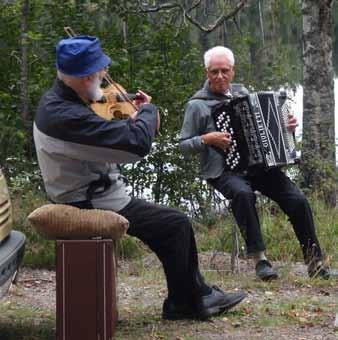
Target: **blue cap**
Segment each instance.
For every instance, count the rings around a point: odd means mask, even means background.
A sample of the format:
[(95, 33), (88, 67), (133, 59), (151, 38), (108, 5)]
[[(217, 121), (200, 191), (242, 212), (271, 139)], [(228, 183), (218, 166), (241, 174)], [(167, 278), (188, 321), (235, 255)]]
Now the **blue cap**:
[(85, 36), (83, 35), (61, 40), (56, 47), (56, 66), (59, 71), (67, 75), (78, 77), (84, 77), (101, 70), (106, 67), (111, 63), (111, 59), (103, 52), (98, 38), (91, 36)]

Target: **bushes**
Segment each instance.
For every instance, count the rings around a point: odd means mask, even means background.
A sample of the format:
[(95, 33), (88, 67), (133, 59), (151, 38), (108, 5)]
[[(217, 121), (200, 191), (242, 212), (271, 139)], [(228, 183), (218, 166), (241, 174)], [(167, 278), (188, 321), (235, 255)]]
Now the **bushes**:
[[(263, 236), (267, 249), (267, 254), (271, 260), (292, 261), (302, 261), (303, 257), (300, 246), (293, 230), (292, 226), (287, 217), (275, 203), (269, 200), (260, 198), (257, 203), (258, 213), (260, 218)], [(338, 263), (338, 209), (327, 207), (324, 202), (314, 195), (309, 198), (312, 207), (319, 241), (324, 252), (332, 263)], [(213, 223), (211, 226), (209, 220), (200, 222), (195, 229), (197, 232), (199, 251), (220, 251), (231, 252), (232, 243), (231, 240), (231, 231), (232, 227), (235, 222), (234, 218), (229, 214), (221, 215), (219, 214), (217, 218), (213, 218)], [(244, 249), (244, 243), (242, 237), (240, 240), (240, 249)]]
[[(12, 190), (12, 196), (15, 228), (24, 232), (27, 238), (26, 251), (23, 264), (33, 267), (53, 268), (55, 263), (55, 247), (54, 242), (45, 240), (36, 233), (27, 222), (26, 218), (31, 211), (47, 202), (45, 195), (39, 190), (30, 188), (18, 190), (18, 186), (14, 186), (15, 191)], [(302, 255), (301, 250), (291, 225), (286, 216), (275, 203), (265, 199), (259, 199), (257, 204), (268, 255), (271, 260), (292, 261), (302, 261)], [(231, 252), (231, 229), (235, 221), (231, 214), (226, 210), (224, 214), (216, 213), (209, 213), (207, 220), (200, 220), (194, 219), (193, 223), (197, 239), (198, 248), (200, 252), (211, 251), (220, 251)], [(338, 263), (338, 209), (327, 208), (321, 200), (314, 196), (310, 200), (313, 210), (319, 240), (324, 251), (328, 256), (332, 263)], [(127, 235), (119, 243), (119, 256), (125, 259), (133, 259), (141, 257), (148, 253), (148, 249), (140, 241)], [(240, 242), (240, 248), (244, 249), (244, 243), (241, 237)]]

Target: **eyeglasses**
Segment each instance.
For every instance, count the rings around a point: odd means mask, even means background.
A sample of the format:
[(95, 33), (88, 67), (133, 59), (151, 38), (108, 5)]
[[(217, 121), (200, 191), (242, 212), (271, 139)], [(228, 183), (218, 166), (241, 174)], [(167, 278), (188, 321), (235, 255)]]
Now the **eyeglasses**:
[(221, 71), (221, 74), (226, 76), (227, 75), (229, 74), (232, 69), (233, 68), (218, 68), (212, 69), (208, 68), (208, 72), (210, 72), (212, 76), (217, 76)]

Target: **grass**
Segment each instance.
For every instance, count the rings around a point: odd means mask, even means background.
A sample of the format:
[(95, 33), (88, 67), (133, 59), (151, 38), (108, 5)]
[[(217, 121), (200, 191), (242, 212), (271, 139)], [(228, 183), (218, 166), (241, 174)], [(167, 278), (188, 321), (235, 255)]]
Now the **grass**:
[[(287, 262), (302, 261), (303, 257), (300, 246), (290, 223), (287, 217), (274, 202), (264, 200), (260, 200), (257, 204), (261, 225), (263, 237), (267, 248), (267, 252), (269, 259)], [(322, 248), (330, 263), (334, 265), (338, 263), (338, 209), (327, 208), (322, 202), (314, 197), (309, 200), (312, 207), (318, 238)], [(232, 246), (231, 230), (235, 222), (234, 218), (227, 213), (223, 216), (219, 216), (214, 220), (212, 226), (202, 222), (194, 223), (198, 241), (197, 242), (200, 251), (222, 251), (231, 252)], [(242, 238), (240, 238), (240, 249), (242, 249), (242, 255), (245, 256), (245, 246)]]
[[(157, 299), (155, 303), (149, 304), (133, 299), (126, 301), (121, 300), (120, 311), (122, 321), (118, 326), (116, 336), (117, 340), (146, 339), (173, 339), (178, 340), (192, 339), (196, 340), (221, 339), (221, 334), (224, 334), (224, 340), (231, 334), (236, 339), (257, 339), (251, 336), (253, 329), (264, 333), (262, 338), (269, 339), (269, 334), (275, 334), (273, 338), (279, 335), (273, 331), (283, 329), (287, 332), (289, 328), (294, 332), (300, 332), (306, 336), (306, 329), (319, 331), (323, 328), (323, 332), (332, 332), (332, 316), (338, 307), (338, 302), (333, 300), (336, 284), (334, 280), (324, 281), (290, 276), (288, 272), (282, 275), (280, 280), (269, 283), (257, 281), (245, 273), (237, 275), (228, 275), (215, 271), (204, 271), (207, 282), (212, 282), (227, 290), (242, 289), (248, 292), (248, 298), (241, 304), (227, 314), (214, 318), (212, 322), (184, 321), (171, 322), (167, 321), (162, 321), (160, 317), (162, 298)], [(165, 280), (159, 265), (155, 266), (151, 264), (141, 266), (142, 270), (138, 272), (139, 277), (134, 275), (131, 281), (130, 272), (134, 273), (134, 266), (140, 266), (140, 260), (135, 260), (136, 264), (130, 266), (128, 270), (122, 272), (119, 280), (129, 286), (133, 285), (133, 289), (144, 287), (148, 288), (157, 294), (159, 288), (165, 284)], [(292, 332), (289, 339), (297, 339)]]
[[(281, 260), (285, 262), (302, 261), (302, 253), (292, 227), (284, 213), (279, 209), (275, 203), (264, 199), (259, 199), (257, 205), (262, 227), (262, 232), (267, 248), (267, 254), (271, 260)], [(27, 216), (36, 208), (48, 202), (45, 195), (29, 190), (24, 193), (14, 193), (13, 198), (14, 220), (15, 228), (24, 232), (28, 239), (24, 261), (25, 265), (35, 267), (54, 268), (55, 259), (54, 242), (45, 240), (36, 233), (27, 222)], [(232, 247), (231, 230), (235, 222), (231, 214), (226, 211), (224, 215), (213, 215), (205, 221), (194, 220), (194, 226), (199, 252), (212, 251), (231, 252)], [(317, 229), (317, 235), (323, 249), (330, 263), (338, 264), (338, 209), (327, 208), (321, 201), (314, 197), (309, 200), (313, 210), (314, 218)], [(130, 237), (125, 237), (121, 240), (119, 249), (121, 258), (138, 258), (144, 256), (148, 250), (137, 239)], [(245, 254), (244, 242), (240, 238), (240, 247), (244, 256)]]
[(55, 339), (55, 317), (54, 313), (38, 310), (31, 308), (15, 306), (9, 303), (2, 303), (0, 306), (0, 340), (50, 340)]
[[(338, 309), (338, 304), (335, 298), (337, 282), (332, 281), (315, 280), (293, 274), (292, 266), (295, 261), (303, 261), (299, 245), (287, 217), (272, 202), (260, 201), (258, 207), (269, 258), (283, 263), (279, 269), (280, 280), (268, 283), (255, 280), (253, 273), (244, 272), (238, 275), (229, 275), (224, 272), (203, 266), (204, 273), (208, 282), (212, 282), (227, 290), (239, 288), (249, 292), (249, 297), (234, 310), (209, 322), (184, 321), (170, 322), (161, 320), (161, 304), (166, 293), (164, 276), (160, 265), (149, 260), (149, 250), (135, 238), (123, 237), (120, 246), (120, 257), (124, 259), (119, 270), (119, 283), (131, 288), (133, 299), (124, 302), (126, 297), (120, 296), (120, 313), (122, 319), (118, 326), (115, 339), (120, 340), (150, 339), (173, 340), (197, 340), (220, 339), (221, 334), (232, 334), (244, 339), (270, 339), (282, 329), (286, 329), (290, 334), (290, 339), (302, 338), (307, 329), (326, 332), (338, 336), (332, 329), (333, 317)], [(55, 339), (55, 317), (54, 313), (18, 305), (8, 304), (6, 301), (0, 305), (0, 340), (44, 340)], [(44, 240), (31, 228), (26, 219), (30, 212), (47, 202), (43, 195), (28, 191), (27, 193), (13, 196), (15, 227), (26, 234), (27, 241), (24, 265), (34, 267), (53, 268), (55, 261), (54, 242)], [(227, 213), (223, 216), (215, 216), (207, 221), (193, 221), (200, 253), (230, 252), (232, 247), (231, 228), (234, 223), (233, 217)], [(311, 202), (317, 227), (318, 237), (333, 267), (338, 267), (338, 209), (328, 209), (320, 200), (312, 197)], [(243, 255), (245, 255), (243, 240), (239, 240)]]

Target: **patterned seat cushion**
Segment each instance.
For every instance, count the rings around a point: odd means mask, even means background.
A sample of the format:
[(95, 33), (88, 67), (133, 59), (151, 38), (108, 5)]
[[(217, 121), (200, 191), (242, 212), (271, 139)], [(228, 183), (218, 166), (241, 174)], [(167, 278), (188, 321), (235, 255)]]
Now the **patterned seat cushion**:
[(112, 239), (116, 240), (121, 238), (126, 232), (129, 226), (129, 221), (122, 216), (112, 211), (93, 209), (81, 209), (69, 205), (57, 204), (47, 204), (31, 212), (28, 219), (32, 226), (45, 238), (54, 240), (57, 239), (87, 239), (99, 237)]

